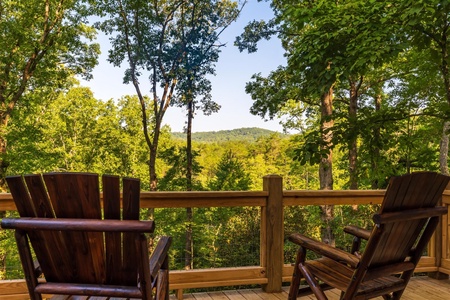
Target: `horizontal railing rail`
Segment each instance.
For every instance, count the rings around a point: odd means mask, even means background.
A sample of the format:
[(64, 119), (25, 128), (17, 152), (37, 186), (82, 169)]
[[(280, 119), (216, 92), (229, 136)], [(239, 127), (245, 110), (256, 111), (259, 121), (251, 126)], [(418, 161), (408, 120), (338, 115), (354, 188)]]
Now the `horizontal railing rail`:
[[(305, 190), (288, 191), (282, 189), (282, 178), (276, 175), (264, 176), (263, 191), (224, 192), (141, 192), (141, 208), (230, 207), (241, 207), (246, 206), (257, 207), (261, 208), (260, 266), (185, 270), (175, 270), (170, 272), (169, 281), (170, 289), (177, 290), (181, 293), (183, 289), (194, 288), (257, 284), (262, 285), (266, 292), (276, 292), (281, 290), (282, 282), (290, 281), (293, 267), (288, 264), (284, 264), (283, 254), (284, 244), (284, 224), (283, 215), (284, 207), (291, 206), (322, 205), (350, 205), (381, 204), (384, 194), (384, 190), (315, 191)], [(423, 256), (416, 270), (420, 272), (439, 272), (450, 275), (448, 216), (442, 218), (442, 225), (436, 233), (430, 244), (427, 256)], [(0, 282), (0, 300), (7, 299), (26, 299), (27, 295), (25, 280), (6, 280)], [(16, 210), (11, 194), (0, 194), (0, 211), (12, 211)], [(450, 206), (450, 189), (443, 193), (443, 205)]]

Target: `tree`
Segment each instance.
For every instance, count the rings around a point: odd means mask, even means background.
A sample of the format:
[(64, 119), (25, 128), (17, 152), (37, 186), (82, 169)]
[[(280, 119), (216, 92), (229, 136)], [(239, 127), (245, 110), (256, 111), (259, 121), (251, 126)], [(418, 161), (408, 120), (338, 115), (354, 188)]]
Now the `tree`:
[[(357, 139), (358, 135), (357, 118), (357, 109), (362, 86), (366, 75), (378, 66), (395, 58), (402, 48), (397, 46), (398, 40), (390, 27), (382, 22), (389, 9), (389, 3), (372, 1), (347, 1), (341, 2), (319, 1), (297, 1), (286, 0), (271, 2), (276, 17), (268, 22), (253, 22), (248, 25), (242, 35), (235, 41), (241, 50), (246, 49), (252, 52), (257, 50), (256, 43), (261, 39), (277, 34), (286, 50), (287, 66), (276, 70), (269, 75), (266, 80), (256, 75), (256, 82), (247, 85), (247, 90), (256, 101), (252, 107), (252, 111), (264, 116), (268, 113), (270, 117), (275, 113), (281, 111), (289, 100), (301, 101), (317, 108), (313, 108), (317, 113), (318, 125), (317, 134), (313, 132), (298, 157), (309, 156), (319, 163), (320, 189), (333, 189), (332, 161), (333, 151), (336, 145), (343, 142), (347, 144), (348, 153), (349, 187), (354, 189), (358, 187), (357, 152)], [(335, 124), (337, 117), (333, 109), (335, 94), (341, 94), (344, 89), (348, 90), (346, 124), (345, 134), (335, 135)], [(332, 208), (323, 207), (324, 220), (328, 225), (333, 216)], [(333, 242), (331, 231), (327, 228), (324, 239)], [(383, 42), (387, 47), (375, 47)], [(274, 92), (286, 88), (291, 91)], [(261, 95), (269, 96), (262, 99)]]
[[(185, 154), (187, 150), (177, 148), (175, 145), (163, 151), (161, 155), (167, 162), (170, 167), (164, 176), (161, 181), (161, 188), (168, 190), (185, 190), (186, 184), (186, 169), (188, 165), (185, 160), (186, 158)], [(190, 207), (186, 207), (186, 215), (185, 248), (185, 269), (190, 269), (194, 268), (193, 261), (194, 254), (193, 231), (192, 225), (193, 217), (193, 209)], [(192, 166), (193, 175), (194, 175), (200, 172), (201, 168), (194, 160)], [(202, 190), (200, 183), (194, 183), (195, 190)], [(195, 151), (193, 154), (193, 159), (198, 155)]]
[(187, 140), (186, 147), (187, 155), (186, 182), (188, 191), (192, 190), (192, 123), (197, 110), (201, 109), (205, 115), (209, 115), (220, 110), (220, 105), (213, 101), (211, 97), (211, 83), (205, 76), (215, 74), (214, 65), (218, 60), (221, 47), (226, 45), (218, 43), (220, 36), (226, 29), (239, 15), (238, 3), (233, 1), (205, 1), (191, 1), (187, 4), (181, 6), (180, 23), (180, 36), (177, 37), (181, 42), (185, 49), (182, 57), (181, 71), (179, 76), (177, 97), (179, 101), (178, 105), (187, 107), (187, 124), (186, 128)]
[(215, 177), (216, 178), (212, 179), (208, 185), (210, 190), (219, 191), (242, 191), (249, 190), (251, 184), (251, 180), (249, 174), (244, 171), (244, 167), (243, 163), (238, 160), (231, 150), (228, 150), (222, 157), (217, 167)]
[[(202, 95), (202, 109), (209, 114), (218, 110), (219, 106), (211, 100), (210, 93), (211, 89), (210, 82), (204, 76), (214, 73), (214, 64), (218, 58), (219, 49), (218, 40), (221, 33), (239, 14), (236, 2), (229, 0), (192, 1), (176, 0), (150, 2), (142, 0), (122, 0), (115, 3), (93, 3), (101, 17), (108, 17), (109, 19), (99, 22), (98, 27), (107, 33), (116, 35), (111, 37), (113, 47), (110, 51), (109, 61), (119, 67), (124, 60), (128, 61), (129, 68), (125, 71), (124, 82), (133, 84), (141, 105), (143, 133), (149, 150), (149, 179), (151, 191), (157, 189), (156, 159), (163, 118), (168, 108), (173, 105), (186, 106), (188, 111), (186, 159), (186, 190), (192, 190), (193, 158), (191, 140), (191, 131), (197, 96)], [(148, 106), (145, 101), (140, 78), (143, 73), (148, 73), (152, 95), (151, 115), (148, 112)], [(191, 228), (187, 227), (186, 267), (191, 268), (192, 244)], [(189, 207), (187, 211), (188, 225), (193, 214)], [(149, 118), (153, 118), (153, 122), (149, 123)]]
[[(269, 75), (269, 85), (247, 87), (247, 92), (253, 92), (252, 97), (256, 99), (260, 89), (265, 89), (271, 86), (270, 81), (279, 77), (286, 77), (293, 78), (293, 82), (288, 83), (289, 86), (294, 86), (294, 90), (302, 93), (294, 97), (299, 100), (308, 102), (310, 99), (319, 100), (320, 110), (320, 151), (319, 176), (321, 189), (333, 189), (332, 165), (333, 109), (333, 91), (337, 75), (337, 70), (328, 58), (339, 48), (335, 45), (327, 47), (331, 43), (323, 40), (325, 37), (318, 35), (314, 28), (320, 27), (321, 23), (317, 18), (312, 18), (312, 11), (309, 3), (294, 3), (280, 1), (272, 4), (276, 17), (268, 23), (260, 22), (250, 23), (241, 37), (235, 41), (241, 50), (246, 49), (250, 52), (257, 51), (256, 43), (262, 38), (268, 38), (270, 34), (278, 33), (287, 52), (288, 64), (287, 68), (281, 68)], [(264, 105), (260, 107), (252, 106), (253, 112), (258, 112), (264, 115), (268, 112), (272, 114), (278, 111), (290, 98), (285, 98), (286, 94), (275, 93), (275, 97), (261, 101), (279, 103), (278, 105)], [(330, 10), (332, 5), (326, 1), (319, 1), (316, 6), (318, 14), (327, 14), (323, 10)], [(333, 207), (322, 206), (324, 219), (327, 224), (333, 217)], [(330, 226), (327, 225), (322, 238), (330, 244), (334, 243)], [(317, 20), (319, 24), (311, 24)], [(327, 29), (331, 24), (325, 24)]]
[(28, 173), (37, 173), (63, 170), (68, 171), (85, 171), (103, 173), (123, 174), (123, 170), (128, 164), (121, 157), (126, 142), (121, 135), (117, 108), (111, 101), (106, 103), (95, 99), (89, 88), (81, 87), (74, 87), (65, 93), (61, 93), (53, 99), (47, 99), (41, 94), (26, 95), (27, 105), (13, 112), (8, 130), (7, 138), (11, 143), (7, 158), (12, 162), (9, 172), (13, 174)]
[(4, 176), (9, 163), (4, 158), (7, 148), (7, 143), (5, 137), (7, 125), (12, 112), (21, 101), (23, 96), (42, 87), (55, 90), (63, 88), (68, 78), (74, 75), (80, 75), (86, 78), (90, 78), (90, 72), (97, 62), (100, 47), (96, 44), (88, 44), (95, 36), (95, 30), (85, 24), (88, 13), (85, 6), (79, 1), (45, 0), (23, 0), (19, 1), (3, 1), (0, 5), (1, 38), (0, 43), (0, 101), (1, 108), (0, 117), (0, 188), (5, 189)]
[[(173, 105), (187, 106), (189, 112), (188, 120), (192, 120), (195, 106), (193, 102), (198, 94), (203, 95), (206, 102), (203, 102), (205, 111), (210, 112), (217, 110), (218, 106), (208, 98), (210, 88), (205, 76), (214, 73), (213, 65), (218, 56), (218, 37), (222, 29), (237, 17), (236, 3), (232, 1), (188, 1), (176, 0), (162, 1), (125, 0), (112, 3), (103, 3), (91, 2), (102, 19), (96, 26), (111, 35), (112, 48), (109, 53), (109, 61), (116, 66), (120, 66), (124, 60), (128, 62), (128, 67), (124, 76), (124, 83), (133, 83), (141, 105), (142, 123), (144, 136), (149, 150), (149, 178), (151, 189), (156, 191), (157, 183), (155, 164), (161, 127), (164, 115), (168, 108)], [(149, 107), (144, 100), (144, 90), (146, 82), (150, 88), (152, 105)], [(144, 75), (148, 75), (148, 82), (141, 80)]]
[(405, 26), (405, 33), (411, 40), (413, 45), (420, 49), (429, 51), (431, 59), (429, 61), (435, 68), (435, 72), (440, 74), (442, 78), (442, 84), (445, 94), (444, 98), (449, 106), (444, 110), (447, 111), (446, 117), (442, 123), (442, 129), (439, 160), (441, 173), (445, 174), (449, 174), (448, 166), (449, 138), (450, 123), (449, 119), (450, 95), (450, 71), (449, 67), (450, 63), (449, 51), (450, 39), (449, 40), (450, 25), (448, 21), (450, 14), (450, 5), (447, 1), (434, 0), (425, 2), (407, 1), (402, 1), (398, 6), (397, 17), (403, 26)]
[[(186, 191), (186, 169), (187, 165), (186, 160), (186, 151), (185, 147), (181, 146), (178, 143), (174, 145), (170, 145), (165, 149), (161, 150), (160, 156), (162, 160), (166, 163), (168, 167), (162, 175), (159, 184), (159, 189), (165, 191)], [(196, 159), (199, 155), (198, 151), (193, 151), (193, 172), (194, 178), (200, 174), (203, 168), (199, 164)], [(194, 190), (202, 190), (204, 189), (202, 185), (198, 180), (194, 180)]]

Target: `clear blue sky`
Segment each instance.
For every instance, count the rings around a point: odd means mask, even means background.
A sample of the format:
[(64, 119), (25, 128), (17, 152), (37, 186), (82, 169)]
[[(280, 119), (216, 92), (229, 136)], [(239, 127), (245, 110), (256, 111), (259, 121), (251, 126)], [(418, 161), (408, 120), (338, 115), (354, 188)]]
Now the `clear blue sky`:
[[(249, 0), (238, 19), (221, 35), (220, 42), (228, 45), (222, 49), (216, 68), (216, 76), (211, 78), (213, 100), (221, 105), (220, 112), (205, 117), (199, 110), (193, 121), (193, 132), (226, 130), (247, 127), (258, 127), (281, 132), (282, 128), (278, 120), (265, 121), (261, 118), (250, 114), (249, 109), (253, 102), (250, 96), (245, 93), (245, 83), (250, 81), (252, 75), (261, 72), (264, 76), (279, 66), (285, 64), (284, 52), (278, 39), (273, 38), (269, 41), (264, 41), (259, 44), (257, 53), (249, 54), (245, 52), (240, 53), (238, 49), (233, 44), (236, 36), (241, 34), (245, 25), (250, 21), (263, 19), (267, 20), (271, 18), (273, 14), (267, 2), (258, 2), (254, 0)], [(99, 64), (95, 69), (93, 73), (94, 78), (88, 82), (83, 81), (82, 85), (90, 87), (96, 98), (105, 100), (113, 98), (117, 99), (124, 95), (135, 95), (134, 86), (123, 84), (123, 69), (114, 67), (105, 60), (110, 47), (108, 39), (103, 36), (99, 36), (102, 54), (99, 59)], [(164, 117), (164, 124), (170, 125), (173, 133), (182, 131), (186, 118), (186, 110), (174, 107), (170, 107)]]

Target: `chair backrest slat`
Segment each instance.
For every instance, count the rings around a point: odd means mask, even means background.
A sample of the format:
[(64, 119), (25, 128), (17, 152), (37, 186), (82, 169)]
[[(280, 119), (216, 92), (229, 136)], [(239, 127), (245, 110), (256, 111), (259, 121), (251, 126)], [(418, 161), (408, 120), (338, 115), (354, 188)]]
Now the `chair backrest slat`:
[[(41, 265), (42, 270), (48, 273), (48, 280), (59, 280), (58, 271), (61, 266), (66, 266), (61, 260), (53, 256), (49, 248), (49, 245), (53, 245), (58, 243), (59, 238), (55, 233), (42, 231), (29, 232), (29, 239), (33, 246), (35, 254), (39, 261), (44, 261)], [(29, 191), (22, 176), (12, 176), (7, 178), (7, 182), (10, 188), (10, 191), (15, 201), (16, 206), (19, 213), (22, 217), (38, 217), (41, 215), (36, 212), (43, 211), (35, 208), (35, 204), (32, 197), (34, 190), (33, 188)], [(40, 181), (42, 185), (42, 180), (40, 176), (38, 176), (37, 184), (31, 187), (38, 187)]]
[[(33, 243), (39, 245), (36, 247), (45, 247), (45, 253), (41, 251), (38, 257), (38, 260), (43, 262), (40, 264), (41, 268), (49, 281), (62, 281), (68, 277), (73, 280), (70, 274), (61, 274), (60, 269), (69, 270), (74, 268), (74, 261), (65, 254), (69, 252), (70, 244), (66, 242), (63, 234), (59, 232), (44, 232), (41, 232), (45, 242), (39, 241)], [(36, 212), (35, 216), (41, 218), (54, 218), (55, 216), (43, 179), (41, 175), (27, 175), (23, 177), (31, 197), (32, 202)], [(41, 257), (45, 254), (45, 258)]]
[[(99, 180), (97, 174), (79, 173), (49, 173), (43, 175), (49, 197), (57, 218), (78, 218), (101, 219), (101, 211), (99, 189)], [(61, 233), (69, 255), (73, 261), (73, 269), (66, 271), (68, 277), (61, 281), (65, 282), (70, 281), (76, 283), (96, 283), (105, 281), (105, 265), (103, 243), (103, 233), (99, 232), (74, 232), (69, 231)]]
[(36, 214), (32, 200), (23, 180), (22, 176), (12, 176), (7, 178), (7, 182), (9, 186), (12, 195), (14, 199), (17, 210), (21, 216), (26, 217), (36, 217)]
[[(431, 172), (422, 172), (411, 175), (406, 175), (392, 178), (386, 193), (380, 212), (380, 214), (397, 211), (407, 212), (410, 209), (433, 207), (437, 205), (449, 181), (449, 177), (439, 174)], [(427, 224), (428, 218), (411, 220), (403, 222), (399, 221), (381, 225), (383, 232), (377, 246), (377, 250), (372, 258), (371, 263), (372, 267), (404, 261), (409, 254), (411, 250), (421, 237), (421, 233)]]
[[(122, 267), (125, 278), (123, 278), (123, 282), (130, 285), (136, 284), (137, 280), (136, 271), (139, 263), (136, 254), (136, 240), (138, 236), (136, 233), (123, 233), (123, 263)], [(139, 180), (128, 178), (123, 178), (123, 220), (135, 220), (139, 219), (140, 184)]]
[[(106, 284), (118, 284), (122, 282), (121, 273), (122, 275), (122, 242), (121, 233), (105, 233), (105, 244), (106, 266)], [(103, 185), (103, 195), (104, 217), (106, 219), (121, 220), (120, 190), (120, 180), (118, 176), (103, 175), (102, 179)]]
[(55, 217), (53, 209), (51, 204), (41, 175), (25, 175), (24, 179), (32, 200), (36, 213), (36, 217), (45, 218), (53, 218)]

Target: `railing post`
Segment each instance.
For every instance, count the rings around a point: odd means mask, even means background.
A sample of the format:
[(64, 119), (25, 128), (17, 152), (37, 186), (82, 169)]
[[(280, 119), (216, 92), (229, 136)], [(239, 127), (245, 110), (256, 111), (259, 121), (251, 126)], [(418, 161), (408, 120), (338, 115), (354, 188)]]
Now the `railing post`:
[[(449, 278), (449, 275), (445, 273), (439, 271), (443, 259), (447, 259), (448, 248), (447, 239), (449, 222), (449, 218), (448, 214), (442, 216), (434, 234), (434, 255), (436, 263), (436, 267), (438, 268), (438, 271), (428, 273), (428, 276), (432, 278), (441, 280)], [(440, 204), (448, 207), (448, 204), (442, 203)]]
[(283, 193), (282, 177), (277, 175), (268, 175), (263, 178), (263, 190), (268, 192), (267, 205), (262, 207), (261, 216), (261, 265), (266, 268), (266, 274), (269, 282), (263, 286), (263, 290), (270, 293), (282, 291), (282, 274), (284, 262), (284, 232)]

